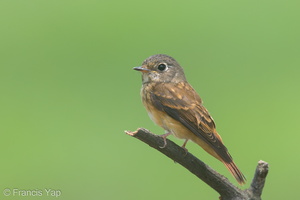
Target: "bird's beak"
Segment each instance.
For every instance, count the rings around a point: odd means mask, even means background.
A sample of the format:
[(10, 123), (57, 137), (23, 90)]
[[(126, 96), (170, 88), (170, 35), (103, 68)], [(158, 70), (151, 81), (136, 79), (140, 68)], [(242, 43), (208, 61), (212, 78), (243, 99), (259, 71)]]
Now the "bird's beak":
[(145, 73), (145, 72), (149, 72), (152, 71), (142, 66), (138, 66), (140, 67), (135, 67), (132, 69)]

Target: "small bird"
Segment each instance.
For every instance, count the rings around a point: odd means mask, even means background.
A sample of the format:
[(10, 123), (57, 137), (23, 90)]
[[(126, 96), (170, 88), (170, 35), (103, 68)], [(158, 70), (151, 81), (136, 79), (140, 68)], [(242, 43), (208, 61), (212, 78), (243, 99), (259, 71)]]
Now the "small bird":
[(185, 140), (185, 141), (182, 147), (187, 151), (185, 147), (188, 141), (190, 140), (202, 147), (207, 152), (219, 160), (224, 164), (240, 185), (245, 184), (246, 179), (242, 173), (237, 167), (227, 149), (224, 145), (220, 136), (217, 132), (215, 124), (207, 109), (203, 106), (201, 98), (187, 81), (183, 69), (174, 58), (163, 54), (158, 54), (149, 57), (144, 61), (140, 67), (135, 67), (132, 69), (142, 72), (142, 83), (143, 83), (141, 91), (142, 101), (151, 119), (158, 125), (165, 129), (166, 133), (160, 136), (164, 138), (164, 145), (160, 148), (164, 148), (167, 144), (166, 137), (172, 134), (176, 137)]

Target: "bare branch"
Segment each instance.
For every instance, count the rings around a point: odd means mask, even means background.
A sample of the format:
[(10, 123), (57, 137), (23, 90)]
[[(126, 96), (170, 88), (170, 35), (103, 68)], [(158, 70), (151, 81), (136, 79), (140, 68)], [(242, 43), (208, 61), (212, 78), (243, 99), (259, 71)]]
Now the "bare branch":
[(251, 200), (260, 200), (261, 198), (262, 191), (265, 184), (265, 180), (269, 170), (268, 163), (264, 161), (260, 160), (256, 169), (255, 174), (250, 187), (247, 191), (248, 191), (250, 196), (251, 196)]
[(144, 142), (167, 156), (187, 169), (211, 187), (221, 195), (220, 199), (225, 200), (259, 200), (261, 195), (264, 184), (265, 178), (267, 174), (268, 170), (268, 165), (265, 161), (260, 161), (250, 188), (244, 191), (239, 189), (235, 186), (226, 178), (211, 168), (203, 162), (191, 154), (187, 152), (182, 148), (170, 140), (167, 139), (167, 146), (164, 148), (160, 148), (164, 143), (163, 139), (160, 136), (153, 134), (149, 131), (143, 128), (141, 128), (134, 132), (124, 131), (129, 135), (134, 137)]

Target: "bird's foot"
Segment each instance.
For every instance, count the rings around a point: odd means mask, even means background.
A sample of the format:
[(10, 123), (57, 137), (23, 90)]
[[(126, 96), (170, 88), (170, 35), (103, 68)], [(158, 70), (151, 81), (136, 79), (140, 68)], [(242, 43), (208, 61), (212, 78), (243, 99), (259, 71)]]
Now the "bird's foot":
[(188, 152), (188, 149), (185, 147), (188, 141), (188, 139), (186, 139), (184, 143), (181, 147), (184, 149), (185, 153), (186, 156)]
[(161, 148), (165, 148), (167, 144), (166, 138), (172, 133), (168, 132), (169, 133), (166, 133), (162, 135), (159, 136), (162, 137), (164, 141), (164, 145), (162, 146), (158, 146)]

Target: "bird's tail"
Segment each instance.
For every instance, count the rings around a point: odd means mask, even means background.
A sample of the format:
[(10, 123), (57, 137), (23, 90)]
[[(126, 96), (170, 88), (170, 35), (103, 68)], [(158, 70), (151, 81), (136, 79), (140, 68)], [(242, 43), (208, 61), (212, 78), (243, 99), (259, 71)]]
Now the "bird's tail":
[(224, 162), (226, 161), (222, 161), (226, 167), (234, 177), (240, 185), (244, 185), (246, 181), (246, 179), (244, 175), (242, 173), (238, 168), (234, 162), (232, 161), (229, 163)]
[(220, 148), (213, 147), (206, 142), (205, 142), (201, 139), (197, 137), (192, 139), (192, 141), (193, 141), (203, 148), (203, 149), (216, 158), (221, 161), (235, 178), (240, 185), (241, 185), (245, 184), (246, 180), (245, 176), (241, 172), (233, 161), (233, 160), (227, 149), (223, 144), (220, 136), (218, 134), (217, 137), (219, 138), (220, 144), (219, 142)]

